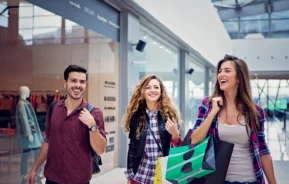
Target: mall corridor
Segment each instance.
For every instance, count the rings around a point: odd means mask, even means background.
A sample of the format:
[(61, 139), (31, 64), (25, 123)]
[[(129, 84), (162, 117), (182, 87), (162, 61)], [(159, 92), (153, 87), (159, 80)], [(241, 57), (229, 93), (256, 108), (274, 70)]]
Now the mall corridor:
[[(266, 113), (268, 117), (265, 127), (265, 135), (274, 162), (275, 174), (279, 184), (289, 184), (289, 125), (284, 126), (283, 117), (289, 121), (289, 0), (102, 0), (0, 0), (0, 184), (25, 184), (26, 179), (38, 156), (43, 140), (48, 141), (50, 136), (59, 144), (50, 143), (47, 166), (54, 177), (46, 173), (46, 177), (65, 184), (73, 182), (77, 184), (87, 183), (90, 178), (90, 145), (95, 148), (86, 124), (91, 131), (97, 131), (96, 126), (106, 138), (108, 144), (95, 144), (103, 150), (101, 172), (93, 175), (90, 184), (127, 184), (124, 172), (127, 165), (127, 153), (129, 148), (128, 130), (132, 139), (140, 135), (149, 135), (143, 121), (139, 124), (136, 132), (129, 126), (134, 127), (133, 117), (141, 119), (145, 116), (145, 108), (150, 110), (148, 101), (152, 102), (164, 120), (176, 118), (180, 128), (173, 126), (174, 131), (162, 128), (166, 122), (157, 120), (159, 127), (154, 130), (160, 134), (167, 135), (171, 134), (173, 139), (179, 135), (183, 137), (198, 121), (202, 102), (205, 97), (218, 97), (224, 93), (223, 104), (219, 117), (226, 116), (225, 123), (237, 124), (241, 114), (248, 120), (253, 120), (252, 103), (259, 105)], [(234, 133), (243, 131), (233, 129), (231, 137), (247, 146), (233, 155), (237, 157), (233, 170), (238, 176), (231, 180), (258, 181), (259, 165), (255, 158), (259, 159), (256, 146), (248, 152), (248, 144), (245, 130), (239, 137)], [(85, 106), (79, 106), (85, 101), (102, 111), (89, 123), (85, 123), (76, 115), (81, 113)], [(86, 77), (77, 81), (64, 71), (72, 65), (85, 69)], [(234, 108), (227, 104), (226, 94), (234, 94), (238, 91), (236, 101), (236, 112), (230, 115)], [(60, 122), (56, 111), (48, 107), (55, 101), (62, 102), (63, 111)], [(166, 156), (169, 149), (169, 139), (159, 135), (162, 147)], [(38, 184), (46, 182), (41, 168), (38, 173)], [(176, 109), (173, 113), (170, 103), (175, 104), (180, 112), (182, 121), (178, 117)], [(134, 159), (140, 161), (143, 147), (136, 145), (139, 158)], [(78, 96), (72, 100), (76, 106), (69, 109), (71, 94)], [(156, 75), (158, 80), (141, 80), (150, 75)], [(256, 178), (252, 173), (251, 164), (238, 164), (245, 161), (253, 163)], [(255, 151), (256, 156), (251, 161), (250, 154)], [(255, 128), (255, 122), (251, 121), (250, 126)], [(246, 159), (238, 158), (239, 152)], [(250, 140), (255, 140), (254, 131)], [(197, 164), (192, 162), (195, 171)], [(227, 171), (229, 177), (234, 175)], [(97, 137), (96, 141), (104, 139)], [(156, 152), (150, 150), (145, 153)]]

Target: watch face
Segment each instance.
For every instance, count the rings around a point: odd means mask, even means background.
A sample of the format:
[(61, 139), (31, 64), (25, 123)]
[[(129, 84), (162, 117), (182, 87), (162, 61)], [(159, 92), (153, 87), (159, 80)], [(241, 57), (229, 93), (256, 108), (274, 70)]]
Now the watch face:
[(91, 127), (91, 131), (96, 131), (97, 127), (96, 125), (95, 125)]

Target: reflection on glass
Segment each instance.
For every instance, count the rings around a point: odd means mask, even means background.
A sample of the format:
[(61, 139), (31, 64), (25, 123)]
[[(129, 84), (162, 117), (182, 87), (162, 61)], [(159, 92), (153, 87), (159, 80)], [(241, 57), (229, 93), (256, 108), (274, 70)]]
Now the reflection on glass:
[(19, 16), (20, 18), (27, 17), (33, 17), (33, 6), (22, 6), (24, 7), (20, 7), (19, 10)]
[[(19, 85), (27, 85), (31, 90), (30, 96), (27, 100), (31, 105), (35, 113), (40, 130), (43, 135), (46, 129), (45, 123), (46, 119), (48, 105), (54, 100), (58, 100), (65, 97), (62, 80), (63, 72), (68, 65), (73, 64), (80, 65), (88, 69), (89, 81), (88, 89), (85, 95), (85, 99), (102, 110), (109, 116), (114, 116), (114, 122), (109, 122), (109, 126), (106, 125), (107, 136), (107, 140), (113, 140), (117, 134), (119, 121), (118, 112), (119, 94), (118, 74), (119, 68), (119, 54), (120, 44), (104, 36), (89, 30), (70, 21), (66, 21), (65, 33), (62, 27), (62, 17), (53, 15), (54, 14), (25, 2), (21, 1), (19, 9), (23, 8), (19, 22), (19, 40), (24, 40), (25, 43), (19, 41), (19, 46), (13, 46), (6, 45), (5, 49), (0, 49), (0, 56), (6, 59), (0, 61), (0, 65), (6, 67), (0, 67), (0, 133), (0, 151), (1, 155), (0, 179), (0, 183), (11, 184), (24, 182), (26, 174), (34, 163), (33, 152), (37, 155), (39, 150), (31, 150), (20, 146), (19, 141), (27, 141), (27, 136), (23, 139), (18, 139), (16, 117), (15, 113), (19, 98)], [(118, 152), (114, 149), (118, 147), (117, 142), (109, 141), (106, 151), (102, 156), (103, 165), (101, 169), (103, 173), (117, 167)], [(116, 100), (113, 102), (108, 102), (103, 100), (103, 96), (112, 96)], [(4, 99), (6, 106), (4, 110), (2, 100)], [(26, 13), (32, 18), (23, 17)], [(7, 34), (4, 34), (5, 43)], [(114, 107), (109, 109), (103, 107)], [(0, 20), (4, 20), (2, 16)]]
[(0, 27), (4, 27), (7, 28), (8, 26), (8, 18), (4, 16), (0, 16)]
[(57, 28), (34, 28), (33, 31), (33, 38), (36, 39), (51, 38), (56, 38), (61, 36), (60, 30)]
[(25, 29), (29, 28), (32, 29), (33, 25), (33, 19), (31, 18), (19, 18), (19, 29)]
[(23, 40), (32, 40), (32, 29), (22, 29), (24, 30), (19, 30), (19, 35), (21, 36)]
[(188, 93), (186, 105), (186, 112), (185, 117), (184, 119), (186, 124), (185, 127), (185, 132), (186, 132), (191, 128), (193, 127), (197, 117), (198, 109), (202, 99), (204, 98), (204, 92), (205, 72), (205, 67), (200, 64), (196, 62), (193, 58), (189, 58), (188, 68), (193, 68), (194, 72), (190, 75), (186, 75), (186, 84), (188, 84)]
[(85, 32), (85, 28), (80, 26), (75, 26), (71, 27), (66, 27), (65, 34), (66, 32), (66, 37), (70, 37), (79, 38), (79, 37), (83, 38), (85, 35), (84, 30)]
[(75, 26), (79, 27), (80, 25), (72, 21), (66, 19), (65, 22), (66, 27), (71, 27)]
[[(1, 13), (3, 9), (4, 10), (7, 6), (5, 2), (5, 4), (0, 2), (0, 11)], [(6, 12), (3, 12), (2, 16), (8, 17), (8, 10), (4, 11)]]
[(169, 95), (174, 101), (177, 104), (179, 104), (178, 86), (179, 86), (178, 82), (179, 78), (179, 51), (173, 46), (152, 32), (145, 28), (141, 26), (141, 35), (140, 39), (146, 42), (146, 46), (143, 52), (135, 51), (134, 56), (134, 60), (132, 63), (133, 77), (129, 77), (129, 83), (132, 87), (137, 83), (139, 79), (145, 75), (150, 74), (155, 74), (162, 78), (163, 80)]
[(33, 6), (34, 8), (34, 15), (37, 16), (43, 16), (56, 15), (53, 13), (48, 11), (37, 6)]
[(60, 27), (61, 25), (61, 17), (57, 16), (48, 16), (46, 17), (35, 17), (33, 21), (33, 26), (36, 27)]

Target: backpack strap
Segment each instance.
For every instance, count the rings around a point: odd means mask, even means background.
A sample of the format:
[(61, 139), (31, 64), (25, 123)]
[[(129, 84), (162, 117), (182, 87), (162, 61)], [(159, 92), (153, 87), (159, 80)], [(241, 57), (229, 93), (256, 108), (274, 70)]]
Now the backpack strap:
[(93, 109), (94, 107), (92, 104), (88, 104), (87, 109), (90, 113)]
[(53, 109), (56, 104), (57, 104), (58, 100), (54, 101), (50, 104), (49, 109), (49, 120), (51, 120)]

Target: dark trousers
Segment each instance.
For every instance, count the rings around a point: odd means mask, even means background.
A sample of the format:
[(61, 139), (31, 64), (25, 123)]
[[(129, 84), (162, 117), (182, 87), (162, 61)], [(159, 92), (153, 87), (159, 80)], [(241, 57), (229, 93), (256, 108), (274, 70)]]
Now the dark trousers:
[[(50, 180), (46, 179), (46, 184), (60, 184), (55, 182), (54, 182)], [(89, 184), (91, 182), (86, 183)]]
[(224, 184), (257, 184), (257, 182), (233, 182), (225, 181)]

